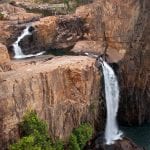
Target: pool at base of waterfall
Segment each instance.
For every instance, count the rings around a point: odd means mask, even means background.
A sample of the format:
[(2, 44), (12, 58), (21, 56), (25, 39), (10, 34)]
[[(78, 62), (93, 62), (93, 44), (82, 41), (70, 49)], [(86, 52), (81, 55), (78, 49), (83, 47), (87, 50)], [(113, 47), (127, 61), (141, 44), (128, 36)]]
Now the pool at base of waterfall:
[(145, 148), (145, 150), (150, 150), (150, 124), (145, 124), (141, 126), (125, 127), (121, 127), (121, 129), (124, 133), (124, 135), (132, 139), (136, 144)]

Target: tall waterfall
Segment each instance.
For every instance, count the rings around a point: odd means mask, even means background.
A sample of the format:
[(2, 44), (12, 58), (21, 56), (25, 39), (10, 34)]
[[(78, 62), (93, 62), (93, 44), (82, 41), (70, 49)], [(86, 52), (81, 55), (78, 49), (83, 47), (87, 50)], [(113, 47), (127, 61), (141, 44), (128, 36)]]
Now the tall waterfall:
[(117, 116), (118, 109), (119, 103), (119, 88), (117, 78), (113, 70), (106, 62), (102, 60), (102, 63), (101, 61), (103, 71), (105, 87), (105, 94), (107, 110), (107, 117), (106, 121), (105, 136), (106, 144), (109, 144), (107, 145), (113, 144), (115, 140), (117, 140), (121, 139), (122, 133), (123, 132), (119, 131), (116, 118)]
[(21, 47), (20, 48), (19, 43), (25, 36), (29, 35), (33, 35), (32, 34), (29, 30), (29, 28), (32, 26), (26, 26), (26, 27), (23, 31), (21, 35), (17, 38), (17, 40), (13, 45), (14, 55), (15, 53), (14, 58), (17, 59), (26, 58), (36, 56), (42, 55), (44, 52), (43, 50), (42, 52), (35, 54), (29, 54), (27, 55), (23, 54)]
[(85, 53), (85, 55), (92, 57), (97, 59), (97, 63), (98, 67), (101, 66), (102, 66), (103, 73), (104, 77), (105, 91), (106, 104), (107, 110), (106, 127), (105, 128), (105, 136), (106, 144), (109, 145), (113, 144), (115, 141), (116, 140), (122, 139), (122, 134), (123, 134), (119, 129), (117, 124), (117, 120), (116, 120), (119, 104), (119, 88), (117, 78), (113, 70), (102, 58), (97, 55), (92, 54), (88, 53)]

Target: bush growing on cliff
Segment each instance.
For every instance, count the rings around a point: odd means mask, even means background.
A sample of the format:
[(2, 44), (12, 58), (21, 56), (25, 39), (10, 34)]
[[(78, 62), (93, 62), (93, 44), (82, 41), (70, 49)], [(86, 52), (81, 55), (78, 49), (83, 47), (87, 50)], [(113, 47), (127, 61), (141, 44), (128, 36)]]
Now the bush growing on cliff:
[(92, 137), (93, 133), (93, 129), (91, 125), (89, 124), (83, 124), (78, 127), (80, 128), (76, 128), (71, 135), (69, 141), (69, 150), (80, 150), (80, 149), (82, 150), (84, 147), (87, 141)]
[(69, 150), (80, 150), (80, 149), (79, 145), (77, 141), (77, 137), (73, 134), (71, 134), (69, 141)]
[[(16, 143), (11, 145), (9, 149), (12, 150), (64, 150), (64, 144), (62, 141), (58, 140), (57, 140), (54, 142), (53, 143), (50, 137), (49, 138), (47, 124), (36, 116), (38, 115), (33, 111), (30, 112), (26, 113), (26, 114), (23, 118), (23, 120), (20, 125), (21, 135), (22, 138)], [(68, 145), (69, 150), (82, 150), (88, 140), (89, 140), (93, 133), (93, 128), (88, 124), (83, 124), (79, 126), (79, 128), (74, 129), (73, 133), (70, 135), (69, 146)]]
[(43, 121), (37, 117), (36, 113), (34, 111), (30, 111), (32, 112), (29, 112), (25, 115), (21, 124), (20, 125), (21, 134), (22, 138), (16, 143), (11, 145), (10, 148), (10, 150), (63, 150), (63, 146), (62, 142), (58, 141), (57, 142), (53, 144), (49, 136), (48, 135), (48, 131), (47, 124)]
[(39, 132), (39, 134), (44, 135), (48, 137), (48, 131), (47, 124), (45, 122), (38, 118), (36, 112), (32, 111), (28, 112), (27, 112), (23, 118), (23, 120), (20, 124), (20, 128), (22, 136), (27, 136), (33, 134), (34, 134), (34, 132), (35, 130)]

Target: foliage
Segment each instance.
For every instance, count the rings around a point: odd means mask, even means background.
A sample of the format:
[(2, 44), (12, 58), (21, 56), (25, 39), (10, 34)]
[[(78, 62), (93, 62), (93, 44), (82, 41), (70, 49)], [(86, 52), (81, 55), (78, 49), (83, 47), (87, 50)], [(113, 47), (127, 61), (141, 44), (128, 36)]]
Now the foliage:
[(86, 143), (91, 137), (93, 133), (93, 129), (90, 124), (83, 124), (78, 127), (80, 128), (75, 129), (71, 135), (70, 138), (69, 142), (69, 146), (70, 150), (80, 150), (80, 149), (82, 150), (84, 147)]
[(48, 133), (47, 124), (43, 121), (39, 119), (34, 111), (30, 111), (32, 112), (26, 112), (28, 113), (24, 116), (23, 121), (20, 125), (20, 127), (22, 134), (23, 138), (18, 141), (17, 143), (10, 146), (10, 150), (53, 150), (52, 143), (48, 135)]
[(54, 150), (64, 150), (64, 143), (60, 140), (56, 140), (56, 141), (53, 145)]
[[(57, 140), (53, 143), (49, 136), (48, 135), (48, 131), (47, 124), (36, 116), (38, 115), (33, 111), (29, 112), (28, 111), (24, 117), (23, 116), (23, 121), (21, 122), (20, 127), (22, 133), (22, 137), (17, 143), (10, 145), (10, 150), (64, 150), (64, 143), (62, 142), (63, 141)], [(73, 133), (70, 136), (69, 142), (68, 146), (69, 150), (82, 150), (88, 140), (89, 140), (93, 133), (93, 129), (90, 124), (83, 124), (79, 126), (79, 128), (74, 129)]]
[(27, 136), (29, 137), (24, 137), (15, 144), (11, 145), (10, 148), (12, 150), (41, 150), (41, 148), (37, 146), (34, 146), (34, 137), (32, 136)]
[(69, 150), (80, 150), (80, 149), (79, 145), (77, 141), (77, 137), (73, 134), (70, 135), (69, 144)]
[(38, 115), (33, 111), (28, 111), (30, 112), (27, 112), (23, 118), (23, 120), (20, 125), (20, 129), (23, 135), (23, 136), (27, 136), (35, 133), (33, 132), (36, 130), (40, 133), (38, 134), (44, 135), (48, 137), (48, 133), (47, 124), (36, 116)]

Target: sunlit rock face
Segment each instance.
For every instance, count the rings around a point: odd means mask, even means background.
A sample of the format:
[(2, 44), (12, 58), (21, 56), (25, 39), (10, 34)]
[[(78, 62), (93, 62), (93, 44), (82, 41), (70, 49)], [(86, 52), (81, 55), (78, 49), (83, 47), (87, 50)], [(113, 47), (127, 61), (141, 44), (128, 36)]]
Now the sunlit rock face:
[(40, 61), (35, 59), (21, 61), (17, 61), (11, 62), (11, 66), (8, 71), (2, 72), (0, 74), (0, 128), (1, 126), (0, 135), (0, 147), (5, 147), (9, 143), (18, 138), (18, 128), (17, 124), (21, 121), (23, 116), (27, 110), (36, 110), (38, 116), (45, 120), (48, 124), (49, 128), (49, 132), (52, 138), (58, 137), (62, 139), (66, 140), (70, 134), (73, 128), (78, 126), (81, 122), (90, 122), (94, 126), (99, 125), (103, 126), (102, 113), (99, 108), (101, 103), (100, 96), (100, 76), (98, 71), (95, 65), (95, 60), (84, 56), (70, 56), (66, 57), (54, 58), (51, 60), (44, 59)]
[(2, 65), (2, 64), (10, 61), (8, 51), (5, 45), (4, 45), (0, 43), (0, 65)]

